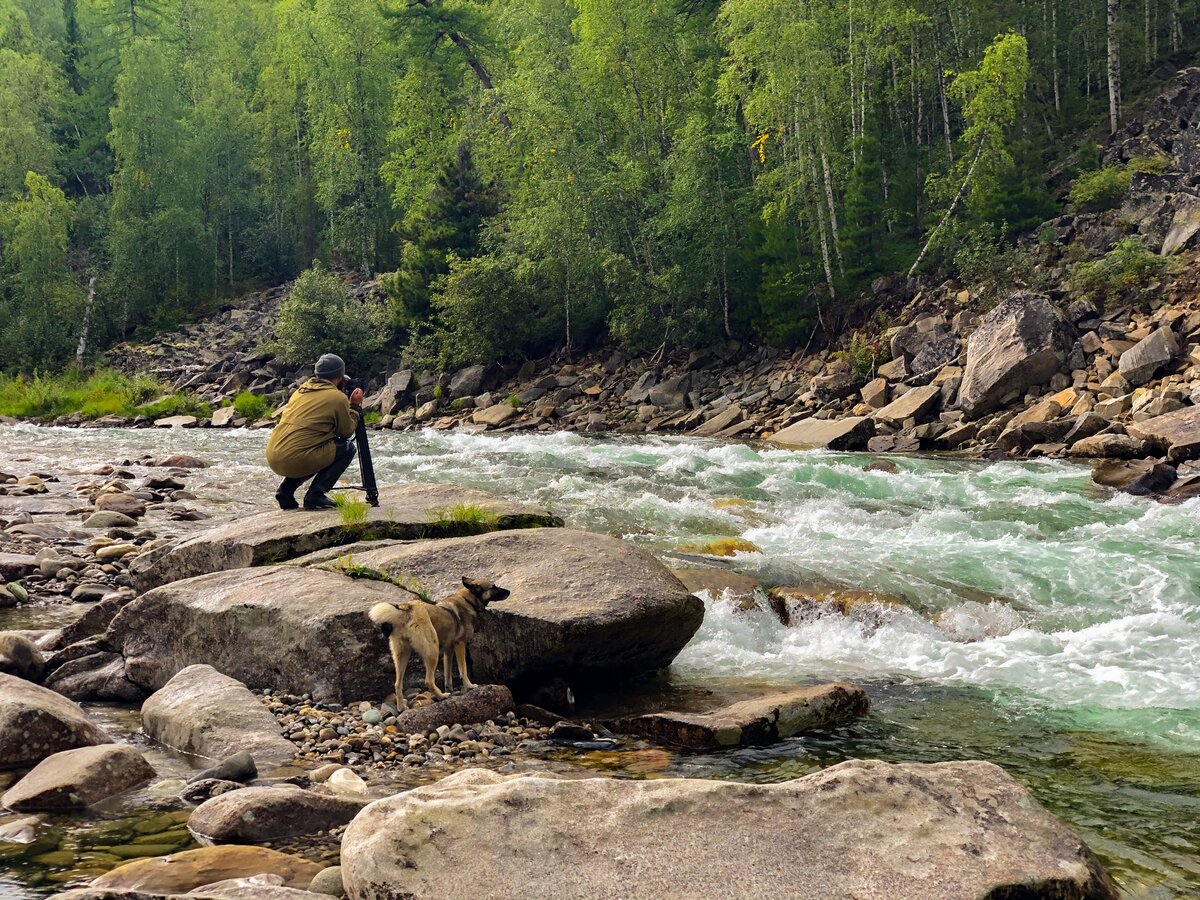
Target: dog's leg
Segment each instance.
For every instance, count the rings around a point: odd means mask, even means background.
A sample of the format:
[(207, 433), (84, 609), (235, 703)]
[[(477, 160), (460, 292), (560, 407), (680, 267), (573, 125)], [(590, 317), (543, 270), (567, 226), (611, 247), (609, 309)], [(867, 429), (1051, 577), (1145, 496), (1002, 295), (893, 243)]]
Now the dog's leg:
[(452, 670), (451, 653), (447, 650), (443, 655), (443, 663), (444, 687), (447, 693), (453, 693), (453, 683)]
[(464, 689), (467, 690), (473, 689), (475, 686), (470, 679), (467, 671), (466, 646), (465, 642), (460, 642), (454, 645), (454, 651), (457, 659), (460, 676)]
[(397, 639), (395, 634), (390, 641), (395, 671), (395, 685), (396, 705), (399, 710), (406, 710), (408, 705), (403, 692), (403, 683), (411, 652), (411, 648)]
[(425, 686), (433, 695), (439, 699), (445, 698), (447, 694), (440, 690), (436, 684), (436, 672), (438, 660), (438, 656), (436, 652), (433, 655), (423, 656), (423, 660), (425, 668)]

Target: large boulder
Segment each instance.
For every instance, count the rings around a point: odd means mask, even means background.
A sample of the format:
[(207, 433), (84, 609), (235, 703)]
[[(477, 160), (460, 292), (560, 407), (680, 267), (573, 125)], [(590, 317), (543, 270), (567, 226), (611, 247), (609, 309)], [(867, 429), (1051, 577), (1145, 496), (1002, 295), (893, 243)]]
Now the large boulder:
[(155, 775), (155, 771), (133, 747), (123, 744), (103, 744), (62, 751), (44, 759), (0, 798), (0, 806), (19, 811), (77, 809), (89, 806), (146, 782)]
[(592, 533), (562, 529), (531, 529), (415, 543), (398, 543), (354, 554), (355, 563), (402, 581), (416, 580), (435, 598), (460, 588), (462, 575), (490, 580), (512, 592), (508, 600), (488, 606), (469, 650), (472, 680), (513, 684), (554, 674), (576, 682), (638, 674), (667, 666), (697, 631), (703, 618), (703, 605), (653, 556), (628, 542)]
[(0, 770), (34, 765), (49, 756), (64, 750), (109, 743), (111, 739), (78, 705), (53, 691), (12, 676), (0, 674)]
[(392, 682), (391, 665), (384, 641), (365, 615), (373, 603), (406, 601), (411, 596), (390, 584), (352, 579), (334, 572), (290, 566), (219, 572), (164, 585), (143, 595), (124, 608), (111, 623), (106, 640), (124, 655), (127, 678), (149, 691), (157, 691), (188, 666), (206, 664), (253, 689), (273, 688), (296, 694), (311, 693), (316, 700), (341, 702), (388, 695)]
[(723, 748), (770, 744), (806, 731), (852, 720), (866, 713), (869, 707), (869, 700), (862, 688), (847, 683), (837, 683), (779, 693), (739, 702), (706, 714), (665, 712), (626, 718), (614, 724), (617, 731), (645, 735), (665, 743), (696, 750), (713, 750)]
[(940, 385), (930, 385), (910, 389), (873, 414), (877, 420), (896, 425), (902, 424), (908, 419), (923, 421), (931, 416), (937, 409), (940, 403), (941, 391)]
[(1149, 381), (1158, 371), (1169, 363), (1179, 351), (1179, 342), (1172, 329), (1164, 325), (1153, 332), (1122, 354), (1119, 360), (1119, 370), (1121, 375), (1130, 385), (1137, 386)]
[(413, 372), (406, 369), (391, 375), (385, 384), (379, 395), (380, 405), (379, 411), (383, 415), (394, 415), (398, 413), (406, 406), (415, 385)]
[(822, 900), (869, 898), (1076, 900), (1115, 900), (1117, 892), (1092, 852), (1069, 828), (1035, 801), (1026, 788), (997, 766), (984, 762), (905, 764), (853, 760), (810, 776), (778, 784), (756, 785), (694, 779), (624, 780), (601, 778), (569, 780), (543, 776), (503, 776), (477, 768), (369, 805), (350, 825), (342, 841), (342, 873), (348, 896), (430, 898), (494, 894), (496, 885), (520, 885), (523, 896), (534, 898), (698, 898), (720, 896)]
[(92, 889), (110, 889), (169, 894), (182, 894), (200, 887), (235, 878), (249, 878), (257, 875), (268, 874), (281, 876), (285, 887), (305, 889), (322, 867), (304, 858), (261, 847), (232, 845), (208, 847), (181, 852), (162, 857), (141, 859), (122, 865), (92, 882)]
[(1011, 295), (990, 311), (968, 341), (965, 370), (958, 397), (958, 405), (970, 416), (977, 416), (997, 408), (1005, 396), (1023, 392), (1031, 386), (1043, 384), (1062, 369), (1071, 347), (1070, 328), (1063, 315), (1045, 295), (1029, 292), (1018, 292)]
[(210, 666), (201, 664), (185, 667), (145, 701), (142, 707), (142, 726), (151, 738), (171, 748), (211, 759), (223, 759), (240, 751), (247, 751), (257, 762), (277, 764), (293, 759), (296, 747), (282, 735), (277, 720), (241, 682), (222, 674)]
[(1173, 447), (1193, 445), (1200, 441), (1200, 406), (1191, 406), (1138, 422), (1131, 422), (1126, 427), (1129, 434), (1146, 441), (1162, 451), (1166, 451)]
[(875, 423), (870, 417), (863, 416), (835, 419), (822, 419), (808, 418), (795, 423), (768, 437), (769, 442), (790, 448), (805, 449), (862, 450), (875, 432)]
[(468, 533), (473, 525), (454, 518), (455, 507), (472, 506), (488, 511), (497, 529), (561, 525), (561, 521), (544, 510), (503, 500), (491, 494), (451, 484), (417, 484), (399, 486), (381, 491), (379, 506), (370, 509), (364, 522), (346, 526), (336, 511), (275, 511), (242, 518), (203, 533), (175, 547), (139, 557), (131, 566), (131, 574), (139, 591), (202, 574), (267, 564), (292, 559), (321, 549), (345, 545), (369, 535), (380, 539), (413, 539)]
[(308, 790), (292, 785), (255, 786), (220, 794), (204, 802), (194, 810), (188, 820), (188, 828), (200, 838), (217, 843), (259, 843), (325, 831), (348, 824), (368, 801)]
[(402, 733), (427, 733), (443, 726), (480, 723), (496, 719), (516, 708), (511, 691), (503, 685), (478, 685), (471, 690), (457, 692), (445, 699), (432, 705), (408, 709), (397, 716), (395, 726)]

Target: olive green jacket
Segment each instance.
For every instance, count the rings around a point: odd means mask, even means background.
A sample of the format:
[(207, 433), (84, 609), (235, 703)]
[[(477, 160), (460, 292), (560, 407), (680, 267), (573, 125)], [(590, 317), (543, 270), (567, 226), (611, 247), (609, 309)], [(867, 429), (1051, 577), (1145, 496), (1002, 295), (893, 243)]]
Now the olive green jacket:
[(333, 442), (335, 438), (347, 439), (354, 435), (362, 410), (351, 406), (346, 395), (330, 381), (312, 377), (293, 394), (282, 413), (279, 424), (273, 430), (266, 449), (266, 459), (273, 472), (284, 477), (306, 477), (314, 474), (333, 462), (336, 450)]

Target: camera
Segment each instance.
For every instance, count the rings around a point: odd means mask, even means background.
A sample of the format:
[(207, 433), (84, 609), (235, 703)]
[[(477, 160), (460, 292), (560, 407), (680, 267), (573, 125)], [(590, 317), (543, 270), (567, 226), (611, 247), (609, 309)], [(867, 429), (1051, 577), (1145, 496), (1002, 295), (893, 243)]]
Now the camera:
[(345, 377), (341, 386), (342, 391), (349, 397), (357, 389), (363, 389), (365, 394), (365, 386), (361, 380)]

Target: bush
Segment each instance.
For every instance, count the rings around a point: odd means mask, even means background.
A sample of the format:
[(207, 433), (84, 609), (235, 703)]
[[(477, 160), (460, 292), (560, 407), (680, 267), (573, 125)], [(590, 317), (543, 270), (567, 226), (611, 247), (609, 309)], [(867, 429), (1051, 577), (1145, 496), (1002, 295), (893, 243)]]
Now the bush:
[(276, 326), (274, 350), (283, 363), (294, 364), (313, 361), (324, 353), (336, 353), (344, 359), (348, 366), (367, 366), (389, 338), (388, 314), (383, 303), (371, 300), (359, 302), (351, 298), (344, 284), (333, 274), (314, 263), (313, 267), (300, 275), (294, 283), (291, 293), (282, 305)]
[(1111, 209), (1120, 205), (1124, 198), (1131, 180), (1131, 171), (1118, 166), (1109, 166), (1096, 171), (1079, 175), (1072, 184), (1068, 197), (1073, 208), (1080, 212), (1095, 212)]
[(1162, 152), (1155, 152), (1149, 154), (1133, 156), (1129, 161), (1128, 165), (1129, 171), (1152, 174), (1164, 174), (1176, 168), (1174, 157)]
[(1143, 291), (1150, 281), (1173, 270), (1175, 262), (1150, 251), (1138, 238), (1125, 238), (1099, 260), (1078, 265), (1070, 277), (1070, 288), (1083, 296), (1102, 298), (1135, 296)]
[(1014, 284), (1039, 289), (1046, 287), (1050, 276), (1036, 268), (1037, 255), (1034, 250), (1019, 247), (1002, 237), (1003, 227), (985, 225), (962, 232), (952, 256), (953, 267), (962, 281), (977, 287), (976, 292), (985, 298), (996, 292), (1010, 289)]
[(239, 416), (253, 422), (266, 417), (269, 411), (269, 405), (265, 398), (247, 391), (239, 393), (233, 401), (233, 405)]
[(872, 375), (879, 364), (886, 361), (887, 354), (883, 349), (881, 336), (872, 341), (860, 332), (854, 331), (849, 347), (845, 350), (838, 351), (833, 354), (836, 359), (843, 359), (849, 362), (854, 373), (860, 376)]

